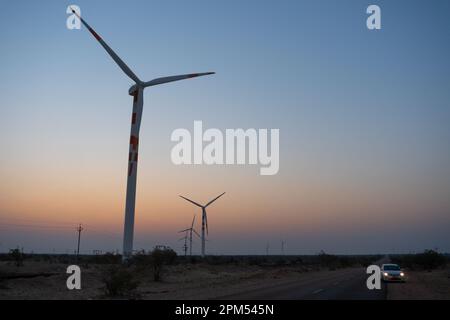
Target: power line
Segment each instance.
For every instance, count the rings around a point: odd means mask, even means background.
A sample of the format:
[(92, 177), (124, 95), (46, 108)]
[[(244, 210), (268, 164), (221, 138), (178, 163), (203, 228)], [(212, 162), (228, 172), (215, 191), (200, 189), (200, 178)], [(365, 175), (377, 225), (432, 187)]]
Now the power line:
[(69, 229), (74, 228), (69, 226), (55, 225), (43, 225), (27, 224), (23, 224), (5, 223), (0, 223), (0, 226), (10, 226), (15, 227), (34, 228), (53, 229)]
[[(78, 222), (63, 220), (65, 221), (59, 220), (54, 220), (52, 219), (51, 221), (38, 219), (40, 220), (24, 218), (11, 217), (8, 217), (8, 222), (10, 221), (14, 222), (17, 221), (21, 223), (23, 222), (28, 223), (40, 224), (53, 225), (73, 225), (78, 223)], [(0, 220), (2, 219), (1, 217)]]
[[(73, 230), (75, 223), (62, 222), (57, 224), (47, 223), (41, 221), (37, 221), (27, 220), (34, 223), (16, 223), (4, 222), (0, 221), (0, 230), (10, 230), (16, 228), (30, 229), (57, 230)], [(78, 224), (75, 230), (80, 233), (79, 235), (81, 239), (81, 232), (82, 231), (89, 227), (89, 234), (97, 235), (108, 238), (115, 241), (119, 241), (122, 237), (119, 232), (109, 231), (94, 227), (90, 227), (90, 225), (82, 224), (84, 225)], [(147, 247), (144, 242), (138, 241), (134, 242), (143, 247)], [(26, 221), (25, 219), (21, 219), (13, 218), (9, 220)], [(77, 243), (77, 256), (79, 253), (79, 243)], [(79, 231), (78, 230), (81, 226), (81, 231)]]

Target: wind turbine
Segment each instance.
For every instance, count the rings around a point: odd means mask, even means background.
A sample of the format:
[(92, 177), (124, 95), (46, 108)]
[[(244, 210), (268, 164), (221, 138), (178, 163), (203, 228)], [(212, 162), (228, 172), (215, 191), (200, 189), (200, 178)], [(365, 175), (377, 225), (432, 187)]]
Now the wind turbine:
[(184, 241), (183, 249), (184, 253), (185, 258), (187, 254), (187, 244), (188, 232), (189, 231), (185, 230), (186, 232), (185, 236), (179, 239), (178, 241), (184, 240)]
[(198, 204), (198, 203), (194, 201), (180, 195), (180, 197), (184, 199), (201, 208), (202, 208), (202, 231), (201, 235), (202, 245), (202, 257), (206, 256), (205, 255), (205, 225), (206, 227), (206, 231), (208, 234), (208, 226), (206, 208), (215, 201), (223, 195), (226, 193), (224, 192), (212, 200), (210, 201), (205, 205)]
[(213, 74), (213, 72), (187, 74), (158, 78), (145, 82), (141, 81), (136, 75), (121, 59), (72, 7), (71, 12), (76, 15), (80, 20), (126, 75), (133, 80), (135, 84), (130, 87), (128, 92), (133, 98), (133, 107), (131, 123), (128, 163), (128, 170), (125, 213), (124, 232), (123, 245), (123, 259), (126, 260), (132, 255), (133, 247), (134, 219), (135, 213), (136, 184), (137, 178), (137, 170), (139, 134), (143, 108), (143, 92), (145, 88), (165, 83)]
[[(200, 239), (200, 236), (194, 228), (195, 214), (192, 221), (191, 227), (183, 230), (179, 231), (179, 233), (185, 232), (189, 232), (190, 252), (190, 256), (192, 256), (192, 241), (193, 239), (192, 234), (195, 233)], [(186, 236), (187, 238), (187, 233)]]

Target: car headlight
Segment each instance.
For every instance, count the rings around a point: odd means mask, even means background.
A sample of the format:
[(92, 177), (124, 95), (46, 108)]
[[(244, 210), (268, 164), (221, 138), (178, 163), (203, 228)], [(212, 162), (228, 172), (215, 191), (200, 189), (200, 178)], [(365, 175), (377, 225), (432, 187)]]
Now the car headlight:
[(388, 276), (388, 273), (384, 272), (384, 276)]
[(403, 271), (402, 273), (401, 271), (400, 276), (403, 277), (404, 275)]

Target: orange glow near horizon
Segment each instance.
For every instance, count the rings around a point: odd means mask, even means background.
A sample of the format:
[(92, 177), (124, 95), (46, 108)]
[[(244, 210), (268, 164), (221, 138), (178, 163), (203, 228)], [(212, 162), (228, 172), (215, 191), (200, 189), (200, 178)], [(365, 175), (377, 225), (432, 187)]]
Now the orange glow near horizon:
[[(139, 171), (136, 216), (136, 232), (167, 231), (178, 230), (188, 225), (195, 213), (199, 222), (201, 210), (177, 196), (181, 194), (201, 203), (205, 203), (223, 191), (228, 192), (208, 209), (210, 226), (214, 231), (246, 233), (269, 233), (274, 230), (283, 231), (323, 230), (344, 227), (350, 223), (355, 228), (366, 225), (380, 225), (386, 219), (400, 223), (404, 217), (420, 220), (419, 213), (433, 205), (429, 203), (423, 203), (424, 197), (413, 191), (408, 195), (408, 190), (398, 191), (390, 197), (390, 190), (381, 188), (363, 189), (349, 184), (335, 185), (310, 179), (308, 185), (298, 183), (290, 176), (261, 177), (251, 170), (231, 169), (229, 175), (226, 168), (213, 167), (197, 168), (169, 166), (162, 171), (147, 167), (144, 161)], [(1, 212), (0, 217), (3, 221), (16, 218), (44, 221), (83, 223), (107, 230), (121, 230), (123, 222), (125, 175), (117, 168), (102, 167), (79, 170), (74, 165), (66, 170), (71, 174), (62, 174), (50, 166), (24, 172), (2, 172), (2, 178), (12, 182), (8, 185), (2, 184), (0, 191)]]

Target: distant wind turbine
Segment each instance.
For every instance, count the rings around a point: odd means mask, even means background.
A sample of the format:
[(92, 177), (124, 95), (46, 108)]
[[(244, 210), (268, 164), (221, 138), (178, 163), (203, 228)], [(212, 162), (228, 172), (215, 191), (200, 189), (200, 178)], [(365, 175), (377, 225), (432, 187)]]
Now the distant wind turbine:
[(201, 235), (202, 245), (202, 257), (206, 256), (205, 255), (205, 225), (206, 227), (206, 231), (208, 235), (208, 226), (206, 208), (215, 201), (219, 198), (225, 194), (225, 192), (224, 192), (212, 200), (207, 203), (206, 205), (202, 205), (195, 202), (194, 201), (180, 195), (180, 197), (184, 199), (201, 208), (202, 208), (202, 231)]
[(186, 233), (185, 236), (177, 240), (179, 241), (184, 240), (183, 251), (184, 251), (184, 255), (186, 258), (187, 252), (187, 246), (188, 232), (189, 231), (185, 230)]
[(141, 81), (136, 75), (121, 59), (72, 7), (71, 12), (76, 15), (80, 20), (126, 75), (135, 82), (129, 89), (129, 95), (133, 96), (133, 107), (131, 125), (130, 141), (129, 146), (128, 169), (125, 214), (123, 248), (123, 259), (126, 260), (132, 255), (133, 247), (134, 221), (137, 173), (139, 134), (143, 108), (143, 92), (145, 88), (165, 83), (207, 75), (214, 74), (214, 72), (197, 73), (180, 75), (158, 78), (145, 82)]
[[(192, 242), (193, 238), (192, 236), (194, 232), (200, 239), (201, 237), (195, 229), (194, 228), (195, 216), (194, 214), (191, 226), (192, 227), (179, 231), (179, 233), (186, 232), (186, 233), (189, 232), (189, 240), (190, 244), (189, 246), (190, 256), (192, 256)], [(187, 233), (186, 236), (187, 238)]]

